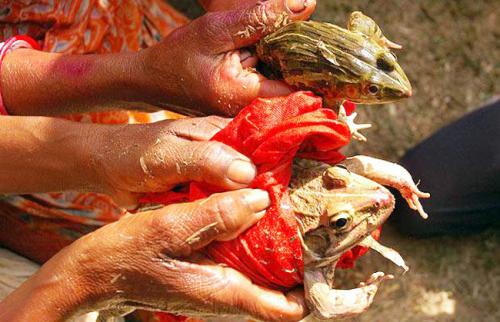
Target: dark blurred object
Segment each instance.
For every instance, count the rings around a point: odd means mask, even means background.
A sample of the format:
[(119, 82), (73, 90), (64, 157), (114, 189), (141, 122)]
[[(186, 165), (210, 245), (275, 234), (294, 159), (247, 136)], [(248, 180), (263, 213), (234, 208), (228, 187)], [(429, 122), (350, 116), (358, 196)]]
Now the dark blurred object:
[(191, 19), (197, 18), (197, 17), (201, 16), (204, 12), (203, 8), (199, 5), (197, 0), (169, 0), (168, 3), (178, 10)]
[(400, 162), (412, 175), (416, 179), (420, 179), (422, 183), (419, 187), (422, 191), (431, 192), (431, 198), (422, 202), (429, 215), (429, 220), (423, 220), (404, 205), (402, 200), (398, 200), (398, 205), (392, 219), (400, 231), (406, 234), (418, 237), (423, 237), (447, 234), (452, 235), (475, 233), (499, 223), (500, 215), (500, 98), (496, 98), (493, 102), (467, 115), (439, 131), (407, 153)]

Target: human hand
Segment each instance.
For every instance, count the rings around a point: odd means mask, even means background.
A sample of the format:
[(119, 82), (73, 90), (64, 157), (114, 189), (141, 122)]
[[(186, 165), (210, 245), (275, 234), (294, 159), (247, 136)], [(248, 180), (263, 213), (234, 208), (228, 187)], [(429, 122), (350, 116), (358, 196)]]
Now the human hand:
[(267, 321), (297, 321), (305, 315), (305, 305), (301, 292), (294, 292), (287, 295), (255, 285), (246, 277), (232, 269), (217, 265), (201, 257), (197, 252), (212, 241), (232, 239), (259, 220), (270, 203), (269, 197), (265, 191), (259, 190), (243, 189), (237, 191), (215, 194), (206, 199), (190, 203), (172, 205), (154, 211), (127, 215), (118, 221), (103, 227), (81, 238), (55, 256), (36, 274), (0, 304), (0, 321), (31, 321), (43, 316), (47, 322), (64, 320), (76, 314), (97, 310), (131, 307), (196, 315), (219, 314), (247, 315)]
[(159, 44), (141, 52), (142, 59), (146, 72), (148, 85), (143, 87), (153, 89), (149, 94), (156, 101), (151, 104), (158, 105), (165, 102), (188, 108), (197, 107), (204, 113), (230, 115), (234, 115), (243, 107), (258, 97), (269, 97), (290, 94), (290, 88), (282, 82), (267, 79), (254, 70), (258, 60), (256, 56), (244, 48), (251, 45), (283, 24), (285, 15), (289, 21), (307, 19), (312, 13), (315, 7), (315, 0), (226, 1), (213, 1), (204, 1), (206, 8), (213, 11), (176, 30)]
[(93, 144), (95, 150), (92, 154), (94, 159), (95, 177), (98, 182), (96, 186), (98, 190), (110, 195), (119, 205), (129, 208), (135, 208), (140, 193), (168, 191), (177, 184), (190, 181), (204, 182), (228, 190), (244, 188), (252, 181), (256, 174), (255, 167), (248, 158), (229, 147), (219, 142), (208, 142), (210, 138), (227, 125), (230, 119), (213, 116), (208, 117), (173, 120), (141, 125), (109, 126), (96, 138), (101, 143)]
[[(260, 0), (199, 0), (200, 5), (207, 11), (224, 11), (251, 7), (256, 4)], [(300, 0), (295, 4), (291, 4), (299, 6), (302, 2)]]

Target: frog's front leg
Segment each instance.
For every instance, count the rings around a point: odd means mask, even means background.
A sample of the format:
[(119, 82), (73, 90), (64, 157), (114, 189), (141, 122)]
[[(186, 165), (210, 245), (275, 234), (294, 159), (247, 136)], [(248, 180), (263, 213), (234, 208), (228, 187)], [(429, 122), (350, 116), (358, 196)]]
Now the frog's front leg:
[(358, 288), (347, 290), (340, 290), (331, 288), (321, 268), (314, 268), (310, 267), (304, 271), (304, 284), (306, 300), (309, 308), (312, 313), (302, 321), (307, 321), (311, 322), (315, 321), (334, 320), (349, 317), (363, 313), (372, 303), (381, 282), (393, 278), (393, 275), (386, 275), (382, 272), (377, 272), (371, 275), (367, 281), (360, 284)]
[(348, 158), (344, 161), (342, 163), (349, 171), (368, 178), (380, 184), (392, 187), (400, 191), (400, 192), (407, 202), (410, 208), (417, 210), (424, 219), (428, 217), (423, 208), (418, 198), (429, 198), (431, 194), (420, 191), (408, 171), (398, 164), (370, 157), (360, 155)]
[(357, 117), (357, 113), (353, 112), (352, 114), (348, 115), (343, 105), (340, 105), (339, 109), (338, 118), (339, 121), (347, 125), (351, 134), (351, 137), (356, 140), (365, 142), (366, 141), (367, 141), (366, 137), (359, 132), (361, 130), (366, 129), (371, 127), (371, 124), (359, 124), (355, 123), (355, 118)]

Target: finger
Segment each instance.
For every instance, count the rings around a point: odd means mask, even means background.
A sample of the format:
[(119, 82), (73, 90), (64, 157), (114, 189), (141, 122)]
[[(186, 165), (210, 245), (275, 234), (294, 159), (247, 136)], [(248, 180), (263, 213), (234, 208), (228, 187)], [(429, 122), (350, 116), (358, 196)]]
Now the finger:
[(257, 90), (258, 93), (256, 97), (268, 98), (273, 97), (281, 96), (285, 96), (289, 94), (293, 91), (291, 87), (282, 81), (275, 80), (261, 79), (258, 85)]
[(256, 168), (250, 159), (225, 144), (215, 141), (193, 141), (167, 134), (166, 139), (157, 141), (156, 145), (152, 151), (140, 159), (140, 170), (150, 178), (148, 182), (148, 190), (139, 191), (160, 192), (165, 191), (177, 184), (192, 181), (207, 183), (225, 190), (234, 190), (247, 187), (254, 179), (257, 173)]
[(219, 292), (214, 293), (213, 300), (228, 307), (236, 307), (238, 312), (265, 321), (297, 321), (304, 317), (307, 313), (307, 309), (303, 295), (297, 292), (289, 294), (284, 294), (281, 292), (270, 290), (254, 284), (246, 277), (240, 273), (232, 269), (219, 266), (212, 266), (207, 268), (219, 274), (228, 282), (225, 289)]
[[(222, 62), (218, 67), (215, 73), (220, 74), (217, 92), (223, 97), (230, 97), (237, 98), (238, 106), (245, 106), (258, 97), (272, 97), (289, 95), (292, 91), (292, 88), (282, 81), (274, 80), (270, 80), (251, 69), (243, 67), (244, 62), (252, 58), (248, 57), (242, 61), (242, 55), (238, 50), (225, 55)], [(232, 114), (236, 114), (238, 109), (227, 111)], [(252, 67), (253, 62), (247, 62)]]
[[(217, 116), (207, 116), (209, 117), (189, 118), (181, 119), (174, 122), (170, 122), (167, 129), (171, 132), (177, 136), (185, 138), (189, 140), (206, 141), (210, 139), (217, 133), (227, 125), (231, 120), (230, 118), (225, 118)], [(162, 126), (162, 122), (157, 122), (158, 126)]]
[(246, 157), (228, 146), (219, 142), (212, 141), (208, 142), (187, 142), (177, 147), (177, 151), (171, 149), (171, 160), (175, 162), (176, 176), (174, 181), (183, 182), (191, 181), (204, 182), (219, 187), (232, 190), (246, 187), (252, 182), (256, 175), (256, 169), (252, 162)]
[(316, 4), (316, 0), (268, 0), (266, 1), (259, 1), (254, 5), (248, 8), (209, 13), (198, 19), (193, 23), (193, 27), (202, 35), (204, 35), (206, 42), (210, 43), (213, 50), (212, 54), (219, 54), (232, 50), (252, 45), (264, 36), (272, 32), (290, 21), (301, 20), (307, 19), (313, 12)]
[(238, 9), (247, 8), (254, 5), (259, 0), (200, 0), (199, 2), (205, 10), (210, 11), (222, 11)]
[(166, 241), (164, 253), (169, 257), (189, 256), (196, 250), (215, 240), (229, 240), (234, 238), (254, 224), (264, 216), (264, 211), (271, 203), (267, 192), (262, 190), (243, 189), (238, 191), (214, 194), (207, 198), (196, 202), (173, 205), (154, 211), (151, 215), (150, 228), (155, 240)]
[(258, 57), (247, 50), (240, 50), (239, 53), (239, 57), (240, 63), (243, 69), (248, 69), (255, 68), (257, 65), (259, 60)]
[[(297, 321), (306, 315), (307, 311), (303, 298), (298, 291), (287, 295), (277, 291), (270, 290), (252, 283), (250, 279), (233, 269), (216, 265), (201, 265), (173, 260), (170, 260), (168, 265), (164, 265), (158, 272), (159, 279), (165, 281), (165, 288), (169, 290), (169, 296), (176, 297), (188, 298), (189, 302), (185, 301), (181, 310), (189, 312), (196, 311), (203, 314), (230, 314), (247, 315), (265, 321)], [(182, 271), (182, 278), (173, 279), (168, 277), (174, 275), (179, 276), (178, 271)]]
[(138, 195), (134, 193), (128, 191), (120, 190), (115, 190), (107, 194), (113, 199), (113, 200), (116, 205), (130, 211), (135, 210), (138, 206)]

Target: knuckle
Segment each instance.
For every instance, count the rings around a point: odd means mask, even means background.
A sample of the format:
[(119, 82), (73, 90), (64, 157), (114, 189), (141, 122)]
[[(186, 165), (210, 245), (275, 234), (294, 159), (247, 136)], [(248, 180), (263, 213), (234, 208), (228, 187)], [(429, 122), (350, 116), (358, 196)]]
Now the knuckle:
[[(178, 209), (175, 205), (166, 207), (161, 213), (151, 217), (148, 231), (152, 235), (147, 238), (159, 246), (161, 253), (174, 257), (188, 255), (192, 250), (189, 243), (186, 242), (186, 238), (190, 236), (192, 212), (184, 208)], [(177, 215), (169, 215), (169, 213), (177, 213)]]
[(194, 160), (196, 163), (204, 165), (204, 167), (212, 167), (218, 165), (227, 156), (225, 146), (224, 144), (219, 142), (212, 141), (210, 142), (205, 142), (199, 147)]
[(211, 124), (217, 124), (215, 125), (221, 124), (225, 122), (226, 122), (227, 118), (221, 117), (222, 116), (210, 115), (212, 116), (208, 116), (200, 119), (203, 120), (201, 121)]
[(226, 146), (222, 143), (214, 141), (208, 141), (204, 142), (200, 142), (190, 143), (190, 148), (189, 150), (184, 158), (185, 162), (183, 166), (181, 166), (182, 172), (187, 174), (191, 180), (207, 182), (216, 184), (220, 184), (226, 180), (226, 173), (230, 163), (234, 158)]
[[(212, 135), (224, 127), (227, 122), (225, 118), (218, 116), (208, 116), (206, 117), (193, 119), (191, 123), (190, 123), (192, 128), (195, 132), (198, 131), (204, 131), (208, 133), (211, 133)], [(207, 140), (209, 139), (208, 137)]]
[(275, 1), (270, 1), (266, 2), (259, 2), (256, 6), (249, 10), (244, 18), (244, 22), (246, 22), (246, 25), (258, 31), (265, 32), (270, 32), (277, 28), (275, 26), (280, 18), (284, 13), (283, 8), (278, 8)]
[(241, 225), (240, 216), (242, 212), (241, 198), (233, 194), (217, 194), (212, 196), (213, 197), (209, 206), (209, 210), (216, 221), (218, 226), (221, 233), (226, 233), (233, 232), (239, 229)]
[(208, 44), (213, 45), (209, 48), (214, 52), (218, 52), (223, 48), (216, 48), (231, 39), (227, 26), (231, 24), (231, 19), (230, 15), (224, 14), (220, 12), (209, 12), (202, 16), (196, 20), (196, 26), (199, 32), (199, 37), (203, 44)]

